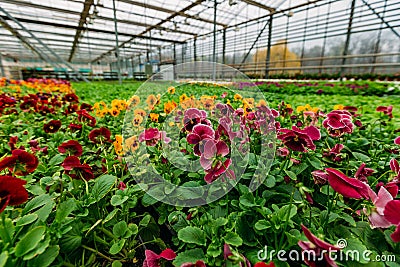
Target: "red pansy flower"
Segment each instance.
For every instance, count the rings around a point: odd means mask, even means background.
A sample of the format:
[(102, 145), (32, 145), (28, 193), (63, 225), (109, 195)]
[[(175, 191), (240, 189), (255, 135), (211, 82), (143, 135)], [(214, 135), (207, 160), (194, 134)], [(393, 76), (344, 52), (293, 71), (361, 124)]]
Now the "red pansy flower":
[(66, 94), (63, 98), (64, 101), (69, 102), (79, 102), (79, 99), (77, 95), (73, 93), (69, 93), (71, 94)]
[(339, 137), (346, 133), (352, 133), (354, 128), (354, 124), (352, 123), (352, 119), (351, 115), (348, 111), (342, 110), (335, 110), (327, 114), (327, 118), (323, 121), (323, 126), (327, 129), (329, 134), (333, 137)]
[[(330, 254), (325, 252), (335, 252), (340, 250), (340, 248), (330, 244), (318, 238), (312, 234), (310, 230), (303, 225), (301, 225), (303, 231), (305, 235), (309, 241), (305, 241), (299, 240), (298, 244), (302, 249), (305, 253), (305, 255), (315, 255), (314, 259), (305, 257), (304, 261), (308, 266), (315, 267), (328, 266), (337, 267), (336, 263), (331, 259)], [(310, 253), (311, 250), (315, 253)]]
[(139, 136), (138, 140), (141, 142), (146, 141), (146, 145), (149, 146), (155, 146), (158, 142), (160, 140), (165, 141), (163, 142), (168, 143), (172, 140), (166, 136), (166, 132), (164, 131), (160, 131), (156, 128), (147, 128), (149, 129), (145, 129)]
[(87, 164), (81, 164), (79, 159), (75, 156), (69, 156), (64, 159), (62, 166), (65, 170), (65, 173), (74, 179), (80, 179), (82, 178), (86, 180), (90, 180), (94, 178), (94, 176), (91, 167)]
[(110, 130), (104, 127), (103, 127), (96, 129), (92, 130), (89, 134), (89, 140), (93, 142), (94, 143), (98, 143), (109, 142), (111, 141), (110, 136), (111, 138), (111, 134)]
[(77, 156), (77, 157), (81, 156), (83, 151), (82, 147), (77, 140), (70, 140), (63, 143), (58, 147), (58, 151), (63, 154), (67, 153), (68, 155)]
[(280, 129), (279, 132), (283, 133), (278, 135), (278, 139), (282, 140), (285, 146), (289, 148), (294, 151), (306, 152), (308, 148), (314, 151), (316, 147), (313, 141), (315, 140), (319, 140), (321, 136), (319, 129), (313, 126), (306, 127), (302, 130), (294, 126), (293, 125), (292, 130), (286, 129)]
[(85, 103), (82, 103), (80, 107), (81, 110), (84, 109), (88, 111), (92, 111), (93, 110), (93, 106), (89, 104)]
[(370, 168), (367, 168), (365, 163), (362, 163), (355, 174), (355, 178), (363, 182), (368, 182), (367, 177), (371, 176), (374, 172), (374, 170)]
[(390, 167), (391, 169), (395, 174), (396, 175), (394, 179), (395, 182), (399, 182), (400, 178), (400, 166), (397, 160), (393, 158), (394, 159), (391, 159), (390, 163)]
[(386, 115), (390, 117), (388, 118), (393, 118), (392, 112), (393, 108), (393, 106), (391, 105), (386, 107), (384, 106), (378, 106), (376, 109), (376, 111), (381, 112)]
[(0, 214), (8, 205), (12, 206), (22, 204), (28, 200), (28, 193), (24, 186), (27, 181), (11, 176), (4, 175), (6, 176), (0, 176)]
[(0, 171), (4, 170), (4, 169), (8, 168), (9, 170), (14, 172), (14, 175), (23, 176), (28, 174), (34, 172), (38, 165), (38, 160), (36, 156), (25, 151), (20, 149), (16, 149), (12, 151), (12, 156), (10, 156), (3, 158), (0, 162)]
[(87, 122), (88, 125), (92, 127), (94, 127), (96, 124), (96, 119), (92, 116), (84, 109), (80, 110), (75, 112), (78, 114), (78, 121), (81, 122)]
[(175, 252), (171, 249), (168, 248), (168, 249), (163, 250), (159, 255), (150, 250), (145, 250), (145, 260), (143, 263), (143, 267), (160, 267), (161, 265), (160, 263), (161, 259), (162, 259), (170, 261), (174, 260), (176, 257), (176, 256)]
[(62, 124), (60, 120), (52, 120), (48, 123), (46, 125), (45, 123), (43, 128), (46, 133), (56, 133), (60, 128)]
[(328, 181), (332, 188), (337, 192), (345, 197), (357, 199), (363, 198), (368, 199), (370, 198), (369, 193), (369, 186), (363, 182), (354, 178), (349, 178), (343, 173), (335, 169), (328, 168), (324, 170), (328, 173)]
[(8, 144), (11, 150), (17, 149), (16, 148), (16, 144), (18, 140), (18, 137), (16, 136), (11, 136), (9, 140)]
[(325, 184), (328, 180), (329, 174), (322, 170), (316, 170), (311, 173), (313, 177), (315, 184)]
[(335, 162), (339, 162), (343, 160), (341, 155), (340, 154), (344, 147), (344, 145), (342, 144), (336, 144), (334, 147), (327, 152), (325, 152), (324, 151), (323, 156), (329, 158), (333, 161)]
[(75, 132), (76, 131), (80, 131), (82, 129), (82, 125), (80, 124), (78, 124), (70, 123), (68, 127), (71, 131)]

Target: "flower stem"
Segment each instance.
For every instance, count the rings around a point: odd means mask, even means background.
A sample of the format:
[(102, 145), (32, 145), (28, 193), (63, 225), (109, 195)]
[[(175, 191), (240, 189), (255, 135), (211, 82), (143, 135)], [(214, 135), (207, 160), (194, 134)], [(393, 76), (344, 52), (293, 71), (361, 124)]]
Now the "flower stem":
[(96, 251), (96, 250), (85, 245), (82, 245), (82, 249), (83, 248), (90, 251), (95, 253), (101, 257), (111, 262), (115, 261), (114, 260), (98, 251)]

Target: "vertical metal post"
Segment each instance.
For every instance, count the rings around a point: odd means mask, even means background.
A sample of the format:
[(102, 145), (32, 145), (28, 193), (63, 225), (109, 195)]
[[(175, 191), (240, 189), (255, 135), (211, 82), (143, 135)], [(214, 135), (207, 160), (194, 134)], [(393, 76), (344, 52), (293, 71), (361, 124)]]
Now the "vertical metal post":
[(268, 41), (267, 46), (266, 63), (266, 71), (265, 78), (269, 78), (270, 59), (271, 53), (271, 46), (272, 30), (273, 14), (271, 14), (269, 19), (269, 23)]
[[(214, 13), (213, 30), (213, 62), (216, 63), (216, 28), (217, 10), (217, 0), (214, 0)], [(214, 82), (216, 79), (216, 64), (213, 64), (213, 73), (212, 78)]]
[(197, 36), (195, 36), (193, 40), (193, 57), (194, 61), (197, 61)]
[(184, 63), (184, 58), (185, 54), (184, 56), (186, 48), (186, 43), (185, 43), (181, 45), (181, 63)]
[[(382, 31), (384, 22), (382, 20), (378, 34), (377, 40), (375, 44), (374, 50), (374, 54), (378, 54), (380, 50), (380, 44)], [(373, 74), (375, 71), (375, 65), (377, 61), (377, 56), (374, 56), (372, 61), (373, 66), (371, 68), (371, 73)], [(384, 5), (382, 16), (384, 17), (386, 12), (387, 4), (387, 0), (385, 0)]]
[(303, 61), (305, 50), (305, 44), (307, 32), (308, 21), (309, 11), (309, 6), (307, 6), (306, 12), (306, 16), (304, 26), (303, 36), (302, 45), (302, 49), (301, 53), (300, 62), (301, 72), (302, 70), (303, 65)]
[(321, 74), (322, 70), (323, 63), (325, 54), (325, 49), (327, 37), (329, 23), (330, 15), (331, 3), (329, 3), (328, 6), (327, 17), (325, 25), (324, 37), (323, 38), (323, 43), (321, 51), (321, 57), (319, 66), (320, 66), (319, 70), (319, 74)]
[(114, 23), (115, 32), (116, 44), (116, 49), (117, 65), (117, 69), (119, 84), (122, 84), (121, 70), (120, 61), (119, 45), (118, 34), (118, 28), (117, 24), (116, 11), (115, 0), (113, 0), (113, 5)]
[(176, 49), (176, 45), (174, 42), (173, 47), (173, 61), (174, 63), (172, 64), (176, 65), (177, 61), (176, 63), (177, 59)]
[(222, 60), (223, 64), (226, 64), (226, 56), (225, 52), (226, 48), (226, 27), (224, 27), (223, 32), (223, 40), (222, 55)]
[(5, 72), (3, 64), (3, 57), (0, 52), (0, 71), (1, 75), (0, 77), (5, 77)]
[(139, 53), (138, 58), (139, 68), (139, 72), (142, 72), (141, 62), (141, 58)]
[(341, 75), (345, 69), (343, 65), (347, 64), (346, 63), (346, 56), (348, 55), (348, 51), (350, 42), (351, 33), (352, 29), (352, 25), (354, 13), (355, 5), (356, 0), (352, 0), (350, 14), (348, 26), (347, 31), (345, 44), (342, 56), (343, 56), (342, 61), (342, 65), (341, 70), (339, 74)]

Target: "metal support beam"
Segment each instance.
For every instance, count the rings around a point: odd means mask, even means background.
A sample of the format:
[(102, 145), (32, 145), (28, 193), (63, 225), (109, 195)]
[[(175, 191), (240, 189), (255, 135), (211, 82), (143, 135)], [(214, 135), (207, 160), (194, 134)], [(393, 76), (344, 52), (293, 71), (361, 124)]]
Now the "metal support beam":
[(271, 44), (272, 32), (273, 14), (271, 14), (269, 19), (268, 26), (269, 24), (268, 41), (267, 45), (266, 62), (266, 71), (265, 78), (268, 78), (269, 76), (270, 61), (271, 57)]
[[(181, 11), (183, 10), (177, 12), (173, 10), (167, 9), (159, 6), (151, 5), (147, 3), (143, 3), (135, 1), (129, 0), (121, 0), (119, 1), (127, 3), (129, 4), (138, 6), (163, 12), (166, 13), (173, 14), (177, 13), (177, 15), (195, 20), (200, 21), (207, 23), (213, 24), (214, 22), (211, 20), (205, 19), (195, 15), (190, 15), (185, 13), (185, 11)], [(220, 26), (224, 26), (223, 27), (227, 26), (226, 24), (220, 23), (216, 23)]]
[[(350, 12), (350, 14), (347, 31), (345, 44), (344, 48), (343, 53), (342, 65), (345, 65), (346, 63), (346, 56), (348, 55), (348, 51), (350, 42), (352, 27), (354, 12), (355, 8), (355, 4), (356, 0), (352, 0)], [(344, 68), (342, 67), (340, 73), (341, 74), (344, 70)]]
[[(213, 34), (213, 62), (216, 63), (216, 28), (217, 8), (217, 0), (214, 0), (214, 17)], [(213, 64), (213, 74), (212, 76), (214, 82), (216, 79), (216, 64)]]
[(378, 17), (382, 22), (386, 24), (386, 25), (396, 36), (400, 38), (400, 34), (387, 22), (386, 21), (384, 18), (385, 17), (379, 16), (381, 15), (377, 12), (376, 11), (367, 1), (363, 0), (361, 1)]
[[(161, 25), (167, 22), (169, 22), (174, 18), (198, 5), (199, 5), (206, 0), (197, 0), (193, 3), (192, 3), (179, 11), (177, 11), (173, 13), (165, 19), (162, 20), (156, 24), (153, 25), (149, 27), (144, 31), (137, 35), (141, 37), (148, 33), (152, 30), (154, 29), (158, 29)], [(107, 54), (115, 50), (117, 48), (114, 48), (109, 51), (105, 53), (102, 54), (93, 61), (95, 61), (99, 60)], [(133, 41), (136, 37), (133, 37), (128, 40), (122, 43), (121, 43), (120, 47), (121, 47)], [(150, 39), (152, 39), (151, 36)]]
[[(121, 70), (120, 59), (119, 43), (118, 36), (118, 28), (117, 24), (116, 11), (115, 0), (113, 0), (113, 7), (114, 23), (115, 33), (116, 49), (117, 67), (118, 76), (119, 84), (122, 84)], [(95, 61), (97, 61), (96, 59)]]
[(239, 66), (239, 70), (240, 68), (245, 62), (247, 58), (250, 54), (252, 50), (258, 41), (259, 39), (262, 35), (267, 26), (270, 24), (270, 20), (266, 22), (264, 26), (261, 30), (258, 35), (254, 41), (252, 45), (249, 49), (245, 56), (242, 60)]
[(87, 17), (88, 17), (91, 6), (94, 4), (94, 0), (85, 0), (83, 10), (81, 13), (79, 22), (74, 39), (72, 46), (70, 55), (68, 59), (68, 62), (71, 62), (74, 55), (79, 42), (79, 38), (80, 38), (82, 34), (82, 30), (81, 30), (86, 22)]
[(267, 10), (272, 13), (273, 12), (276, 10), (273, 8), (260, 3), (252, 0), (242, 0), (242, 2), (244, 2), (250, 5), (252, 5), (262, 9)]
[(0, 52), (0, 75), (1, 75), (0, 77), (5, 77), (5, 70), (3, 64), (3, 57)]
[[(380, 50), (380, 44), (382, 32), (384, 22), (382, 20), (378, 34), (377, 40), (375, 44), (374, 51), (375, 54), (378, 54)], [(383, 10), (383, 16), (385, 15), (387, 6), (387, 0), (385, 0)], [(375, 64), (377, 63), (377, 56), (373, 57), (372, 63)], [(371, 67), (371, 73), (374, 73), (375, 71), (375, 65)]]
[(196, 36), (193, 40), (193, 55), (194, 61), (197, 61), (197, 38)]
[(222, 55), (222, 63), (225, 64), (226, 64), (226, 52), (225, 54), (226, 46), (226, 26), (223, 30), (223, 38), (222, 36), (223, 40)]

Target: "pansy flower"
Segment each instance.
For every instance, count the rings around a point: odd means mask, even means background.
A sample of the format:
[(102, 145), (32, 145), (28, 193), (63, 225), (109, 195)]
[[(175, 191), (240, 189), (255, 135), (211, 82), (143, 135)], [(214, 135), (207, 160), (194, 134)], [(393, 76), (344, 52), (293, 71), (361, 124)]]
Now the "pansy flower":
[(194, 127), (195, 126), (199, 124), (210, 125), (211, 125), (211, 122), (207, 119), (207, 115), (206, 111), (197, 109), (195, 108), (190, 108), (185, 111), (183, 121), (184, 126), (184, 130), (191, 132)]
[(325, 169), (328, 174), (328, 179), (329, 183), (334, 190), (345, 197), (357, 199), (370, 199), (369, 192), (369, 186), (365, 183), (357, 179), (348, 177), (343, 173), (335, 169), (329, 168)]
[(88, 139), (94, 143), (98, 143), (109, 142), (111, 141), (110, 136), (111, 138), (111, 134), (110, 130), (104, 127), (100, 127), (102, 128), (95, 129), (90, 132), (88, 137), (90, 138)]
[(60, 129), (62, 124), (60, 120), (52, 120), (48, 123), (44, 124), (43, 128), (46, 133), (55, 133)]
[(81, 156), (83, 151), (82, 147), (77, 140), (70, 140), (63, 143), (58, 147), (58, 151), (62, 154), (67, 154), (71, 156), (77, 156), (77, 157)]
[(79, 102), (79, 99), (77, 95), (73, 93), (69, 93), (71, 94), (66, 94), (63, 98), (64, 101), (69, 102), (75, 103)]
[(78, 124), (70, 123), (68, 127), (71, 131), (75, 132), (76, 131), (80, 131), (82, 129), (82, 125), (80, 124)]
[(319, 140), (321, 136), (319, 129), (313, 126), (306, 127), (302, 130), (294, 126), (293, 125), (292, 130), (286, 129), (280, 129), (279, 132), (282, 133), (278, 135), (278, 139), (282, 140), (285, 146), (289, 148), (294, 151), (306, 152), (308, 148), (314, 151), (316, 147), (313, 141), (315, 140)]
[(194, 263), (184, 263), (179, 267), (207, 267), (204, 262), (205, 261), (199, 260), (198, 260)]
[(166, 143), (168, 143), (172, 140), (166, 136), (166, 132), (164, 131), (160, 131), (156, 128), (147, 128), (149, 129), (145, 129), (139, 136), (139, 141), (141, 142), (145, 141), (147, 146), (154, 146), (161, 140), (165, 142)]
[(384, 210), (387, 203), (393, 200), (393, 196), (382, 186), (379, 190), (377, 195), (371, 188), (369, 191), (369, 195), (372, 202), (374, 206), (370, 211), (366, 208), (363, 209), (364, 213), (367, 215), (372, 227), (375, 228), (375, 227), (386, 228), (390, 226), (392, 224), (385, 218), (384, 214)]
[(16, 149), (12, 151), (12, 155), (4, 158), (0, 161), (0, 171), (1, 171), (7, 168), (12, 172), (14, 173), (14, 175), (22, 176), (26, 175), (35, 171), (38, 165), (38, 160), (36, 156), (25, 151), (20, 149)]
[(164, 260), (171, 261), (175, 259), (177, 257), (176, 256), (175, 252), (171, 249), (164, 249), (160, 254), (156, 254), (156, 253), (150, 250), (145, 250), (145, 259), (143, 263), (143, 267), (160, 267), (161, 265), (161, 261)]
[(399, 145), (400, 145), (400, 136), (396, 138), (395, 137), (394, 144)]
[(92, 127), (94, 127), (96, 124), (96, 119), (92, 116), (84, 109), (83, 110), (79, 110), (75, 112), (78, 114), (78, 121), (81, 122), (87, 122), (88, 125)]
[(342, 144), (335, 144), (334, 148), (333, 146), (329, 151), (323, 153), (323, 156), (330, 159), (335, 162), (339, 162), (343, 160), (341, 153), (342, 149), (343, 151), (344, 145)]
[(367, 168), (365, 163), (362, 163), (358, 169), (355, 174), (355, 178), (363, 182), (368, 182), (367, 177), (371, 176), (374, 172), (374, 170), (370, 168)]
[(28, 193), (24, 186), (26, 183), (26, 181), (12, 176), (4, 175), (0, 177), (0, 214), (8, 205), (13, 206), (21, 204), (28, 200)]
[(205, 141), (210, 139), (214, 139), (215, 136), (215, 132), (211, 126), (202, 124), (197, 124), (199, 125), (194, 126), (191, 133), (188, 134), (186, 139), (188, 143), (194, 145), (194, 153), (199, 156), (201, 155), (200, 148), (200, 146), (203, 146)]
[(323, 121), (323, 126), (327, 129), (329, 134), (333, 137), (339, 137), (346, 133), (350, 134), (351, 133), (353, 132), (354, 126), (351, 115), (348, 111), (342, 110), (335, 110), (327, 114), (327, 118)]
[(391, 105), (389, 106), (378, 106), (376, 109), (376, 111), (381, 112), (383, 112), (383, 114), (389, 116), (390, 119), (393, 118), (392, 109), (393, 111), (393, 106)]
[[(309, 266), (313, 267), (328, 266), (337, 267), (337, 265), (331, 257), (331, 252), (336, 252), (340, 250), (340, 248), (330, 244), (320, 239), (313, 235), (309, 229), (303, 225), (301, 225), (304, 234), (309, 241), (305, 241), (299, 240), (298, 244), (306, 254), (311, 255), (315, 255), (315, 257), (305, 257), (304, 262)], [(325, 253), (329, 251), (330, 253)]]
[(62, 166), (64, 169), (66, 174), (70, 176), (71, 178), (76, 179), (80, 179), (82, 178), (86, 180), (90, 180), (94, 178), (94, 176), (91, 167), (87, 164), (81, 164), (79, 158), (75, 156), (69, 156), (64, 159)]

